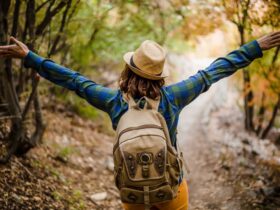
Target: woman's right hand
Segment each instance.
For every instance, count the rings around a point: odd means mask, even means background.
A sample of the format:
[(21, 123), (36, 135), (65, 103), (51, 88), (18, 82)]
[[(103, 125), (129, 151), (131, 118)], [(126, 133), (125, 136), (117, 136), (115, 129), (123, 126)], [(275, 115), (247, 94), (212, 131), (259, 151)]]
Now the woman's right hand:
[(268, 50), (274, 47), (276, 47), (280, 46), (280, 31), (276, 31), (278, 32), (274, 32), (264, 36), (258, 39), (257, 38), (257, 42), (258, 42), (261, 49), (264, 50)]
[(18, 58), (22, 59), (26, 57), (29, 51), (28, 47), (23, 43), (19, 41), (15, 38), (11, 36), (10, 38), (10, 42), (16, 43), (14, 44), (7, 45), (3, 46), (0, 46), (0, 58)]

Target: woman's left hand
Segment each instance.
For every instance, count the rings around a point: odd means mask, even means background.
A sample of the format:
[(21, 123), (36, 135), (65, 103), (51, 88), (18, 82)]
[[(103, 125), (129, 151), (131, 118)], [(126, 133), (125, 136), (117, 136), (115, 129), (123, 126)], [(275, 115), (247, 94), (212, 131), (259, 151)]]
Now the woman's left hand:
[(264, 36), (258, 39), (257, 40), (258, 43), (262, 50), (268, 50), (274, 47), (280, 46), (280, 31), (276, 32), (274, 32)]
[(29, 51), (28, 47), (23, 43), (19, 41), (13, 37), (10, 37), (10, 42), (16, 43), (14, 44), (4, 46), (0, 46), (0, 58), (21, 58), (21, 59), (26, 57)]

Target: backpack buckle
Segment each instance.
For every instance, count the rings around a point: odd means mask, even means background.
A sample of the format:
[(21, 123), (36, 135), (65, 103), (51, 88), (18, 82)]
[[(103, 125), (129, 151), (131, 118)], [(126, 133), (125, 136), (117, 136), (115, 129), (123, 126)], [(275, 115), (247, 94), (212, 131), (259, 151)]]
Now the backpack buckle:
[(151, 165), (153, 162), (153, 153), (146, 152), (142, 152), (137, 154), (138, 164), (142, 166), (142, 177), (144, 178), (148, 178), (150, 174), (149, 165)]
[(145, 152), (141, 152), (143, 153), (139, 153), (137, 154), (138, 158), (138, 164), (143, 165), (149, 165), (153, 163), (153, 153)]

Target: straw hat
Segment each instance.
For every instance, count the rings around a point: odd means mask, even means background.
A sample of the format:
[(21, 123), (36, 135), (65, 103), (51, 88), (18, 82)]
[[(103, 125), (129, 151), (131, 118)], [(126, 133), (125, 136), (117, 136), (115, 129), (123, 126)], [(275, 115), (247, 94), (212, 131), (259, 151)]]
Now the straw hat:
[(147, 40), (143, 42), (142, 43), (138, 49), (137, 48), (135, 52), (128, 52), (123, 56), (124, 60), (133, 72), (141, 77), (152, 80), (159, 80), (164, 78), (168, 76), (163, 74), (163, 70), (164, 64), (166, 57), (166, 52), (164, 48), (155, 42), (150, 40)]

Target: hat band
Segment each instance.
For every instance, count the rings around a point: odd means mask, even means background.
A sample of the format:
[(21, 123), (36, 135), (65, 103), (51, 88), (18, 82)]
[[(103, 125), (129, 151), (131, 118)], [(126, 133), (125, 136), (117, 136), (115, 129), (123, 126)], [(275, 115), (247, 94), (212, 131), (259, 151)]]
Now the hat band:
[[(137, 67), (133, 60), (133, 56), (131, 56), (130, 61), (131, 66), (134, 66), (132, 67), (139, 69), (137, 70), (143, 71), (141, 69)], [(160, 74), (156, 74), (154, 75), (159, 76), (163, 73), (158, 73)]]
[(130, 61), (131, 66), (133, 66), (133, 67), (138, 69), (140, 70), (142, 69), (139, 69), (136, 65), (133, 60), (133, 56), (131, 56)]

